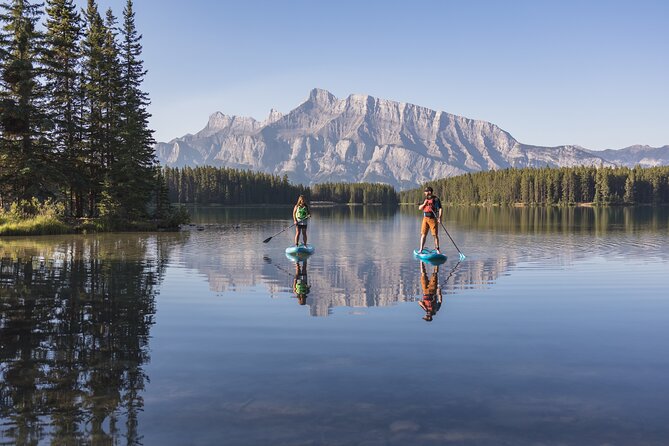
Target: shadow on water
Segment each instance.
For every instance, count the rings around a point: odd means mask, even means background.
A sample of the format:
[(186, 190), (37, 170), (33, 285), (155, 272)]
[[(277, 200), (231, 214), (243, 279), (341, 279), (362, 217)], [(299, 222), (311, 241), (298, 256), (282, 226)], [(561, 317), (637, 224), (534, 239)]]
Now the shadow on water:
[(141, 435), (138, 431), (138, 414), (143, 408), (142, 393), (148, 379), (143, 367), (149, 362), (149, 340), (156, 310), (155, 301), (172, 245), (178, 237), (135, 235), (114, 238), (110, 236), (69, 238), (21, 239), (0, 242), (0, 328), (2, 335), (0, 362), (0, 437), (14, 444), (35, 444), (45, 440), (52, 444), (115, 444), (123, 438), (127, 444), (140, 444)]

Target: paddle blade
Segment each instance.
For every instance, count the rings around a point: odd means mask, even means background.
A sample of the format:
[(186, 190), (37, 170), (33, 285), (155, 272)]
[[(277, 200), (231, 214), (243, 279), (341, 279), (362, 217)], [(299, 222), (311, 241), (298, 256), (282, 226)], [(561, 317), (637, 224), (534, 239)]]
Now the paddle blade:
[(271, 237), (268, 238), (264, 240), (263, 239), (263, 243), (267, 243), (273, 238)]

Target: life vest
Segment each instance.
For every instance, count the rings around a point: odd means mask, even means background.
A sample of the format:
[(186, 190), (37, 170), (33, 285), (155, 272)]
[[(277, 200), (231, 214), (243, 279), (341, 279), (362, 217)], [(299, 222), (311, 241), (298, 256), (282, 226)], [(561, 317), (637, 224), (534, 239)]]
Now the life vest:
[(434, 197), (431, 198), (426, 200), (427, 204), (424, 206), (423, 211), (426, 216), (437, 216), (438, 206), (437, 208), (436, 203), (437, 197), (432, 196)]
[(296, 212), (296, 218), (301, 221), (306, 219), (308, 215), (308, 211), (306, 206), (298, 206)]
[(304, 282), (300, 280), (298, 280), (295, 285), (295, 290), (296, 294), (307, 294), (309, 293), (309, 289), (310, 287)]
[(434, 297), (433, 297), (429, 295), (424, 295), (423, 298), (424, 309), (429, 312), (434, 313), (434, 306), (433, 308), (434, 301)]

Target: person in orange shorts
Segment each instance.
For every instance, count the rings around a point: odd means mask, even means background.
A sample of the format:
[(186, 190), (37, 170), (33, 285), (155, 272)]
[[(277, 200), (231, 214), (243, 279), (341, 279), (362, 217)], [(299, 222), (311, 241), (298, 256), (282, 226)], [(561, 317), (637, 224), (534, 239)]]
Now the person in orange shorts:
[(441, 222), (442, 212), (442, 206), (439, 198), (433, 194), (433, 188), (428, 186), (424, 190), (425, 199), (418, 209), (423, 211), (423, 218), (421, 228), (420, 251), (424, 250), (424, 247), (428, 231), (431, 231), (435, 241), (436, 252), (441, 253), (438, 232), (438, 226)]

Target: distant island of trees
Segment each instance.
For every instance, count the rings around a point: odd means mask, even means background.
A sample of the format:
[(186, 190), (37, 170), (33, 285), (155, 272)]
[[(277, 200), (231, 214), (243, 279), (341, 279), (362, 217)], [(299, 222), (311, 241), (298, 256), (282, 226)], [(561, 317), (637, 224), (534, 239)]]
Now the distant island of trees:
[(164, 168), (164, 175), (167, 185), (169, 198), (172, 203), (197, 204), (245, 205), (260, 204), (294, 204), (300, 194), (312, 201), (320, 201), (344, 204), (373, 204), (396, 205), (399, 197), (393, 187), (385, 184), (365, 183), (324, 183), (311, 186), (295, 185), (289, 182), (287, 175), (281, 176), (251, 171), (220, 167), (202, 166), (203, 167)]

